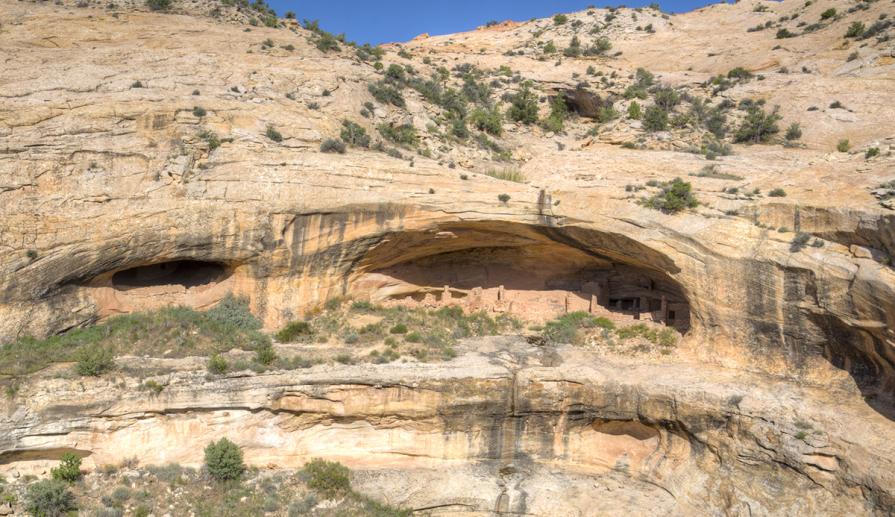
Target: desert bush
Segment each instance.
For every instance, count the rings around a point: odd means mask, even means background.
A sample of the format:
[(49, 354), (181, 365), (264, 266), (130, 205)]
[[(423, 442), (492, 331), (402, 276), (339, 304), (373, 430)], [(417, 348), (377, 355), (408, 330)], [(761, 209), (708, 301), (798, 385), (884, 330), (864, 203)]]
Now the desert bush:
[(494, 106), (486, 109), (480, 108), (474, 110), (470, 115), (469, 119), (471, 124), (477, 129), (485, 132), (494, 136), (500, 136), (502, 133), (502, 117), (498, 108)]
[(217, 442), (211, 442), (205, 449), (205, 466), (212, 478), (219, 481), (233, 480), (241, 477), (246, 468), (243, 459), (243, 454), (241, 450), (237, 445), (226, 438), (222, 438)]
[(276, 335), (277, 340), (284, 343), (294, 342), (294, 341), (307, 338), (313, 335), (313, 330), (310, 325), (310, 324), (304, 321), (292, 321), (279, 331)]
[(796, 36), (796, 34), (792, 32), (785, 28), (782, 28), (777, 31), (776, 36), (777, 39), (782, 39), (791, 38)]
[(164, 389), (165, 386), (154, 380), (149, 380), (143, 382), (140, 387), (143, 390), (147, 390), (153, 395), (159, 395)]
[(502, 180), (520, 183), (525, 183), (525, 177), (519, 169), (515, 168), (504, 168), (502, 169), (492, 169), (485, 172), (485, 174), (491, 177)]
[(81, 458), (73, 453), (67, 452), (62, 455), (60, 465), (50, 470), (52, 479), (71, 483), (76, 481), (81, 478), (81, 473), (80, 469), (82, 461)]
[(111, 349), (97, 343), (92, 343), (78, 350), (75, 355), (76, 363), (75, 369), (78, 374), (84, 376), (99, 376), (114, 367), (114, 355)]
[(654, 92), (654, 101), (655, 105), (660, 107), (667, 112), (671, 110), (681, 102), (680, 94), (673, 88), (669, 87), (659, 87)]
[(365, 128), (352, 121), (346, 119), (342, 121), (342, 127), (340, 135), (342, 140), (348, 144), (359, 147), (369, 148), (370, 138), (367, 134)]
[(254, 357), (255, 362), (261, 365), (267, 366), (272, 364), (277, 358), (276, 354), (271, 343), (267, 343), (256, 350), (255, 359)]
[(773, 135), (779, 132), (777, 124), (782, 118), (778, 113), (776, 107), (772, 112), (767, 113), (757, 106), (750, 106), (745, 119), (735, 133), (735, 142), (747, 142), (758, 143), (765, 142)]
[(786, 196), (786, 192), (781, 188), (776, 188), (769, 191), (768, 196), (771, 197), (784, 197)]
[(877, 147), (871, 147), (873, 148), (868, 148), (865, 153), (865, 159), (869, 159), (880, 155), (880, 149)]
[(790, 252), (798, 252), (807, 246), (811, 238), (811, 235), (806, 233), (798, 233), (791, 242), (790, 247)]
[(368, 85), (368, 90), (376, 100), (384, 104), (391, 104), (397, 107), (405, 108), (406, 104), (405, 99), (399, 90), (393, 86), (383, 81), (380, 81), (375, 83)]
[(345, 144), (342, 140), (334, 138), (327, 138), (322, 142), (320, 147), (320, 151), (326, 153), (332, 153), (343, 154), (346, 152), (346, 148)]
[(337, 462), (332, 462), (316, 458), (305, 464), (300, 473), (310, 488), (324, 497), (331, 498), (349, 493), (351, 489), (349, 469)]
[(828, 9), (827, 9), (821, 13), (821, 18), (822, 20), (826, 20), (835, 17), (838, 11), (834, 8), (830, 8)]
[(854, 21), (848, 28), (845, 34), (845, 38), (857, 38), (861, 36), (865, 31), (865, 24), (859, 21)]
[(557, 14), (553, 17), (553, 21), (555, 25), (561, 25), (565, 24), (568, 20), (567, 16), (563, 14)]
[(221, 143), (221, 141), (217, 134), (209, 130), (204, 130), (199, 133), (199, 137), (206, 142), (209, 148), (209, 151), (212, 151), (219, 147)]
[(193, 115), (200, 118), (206, 116), (207, 112), (203, 107), (199, 106), (194, 106), (193, 110), (192, 111)]
[(261, 322), (251, 313), (249, 305), (249, 299), (246, 297), (238, 297), (229, 292), (221, 301), (206, 313), (208, 318), (222, 325), (245, 330), (256, 330), (261, 328)]
[(419, 140), (416, 130), (413, 125), (409, 124), (396, 125), (392, 124), (380, 124), (377, 128), (381, 135), (386, 139), (395, 143), (409, 146), (413, 146), (417, 144)]
[(36, 517), (61, 517), (66, 515), (70, 512), (76, 510), (75, 499), (74, 495), (69, 491), (67, 483), (57, 480), (46, 480), (33, 483), (27, 487), (25, 497), (25, 510)]
[(508, 194), (504, 193), (498, 195), (498, 200), (503, 204), (507, 204), (508, 202), (511, 198)]
[(742, 67), (736, 67), (727, 72), (727, 77), (731, 79), (746, 80), (752, 79), (753, 75), (751, 72)]
[(802, 135), (802, 131), (798, 123), (792, 123), (787, 129), (785, 136), (787, 141), (792, 141), (800, 139)]
[(409, 331), (406, 325), (402, 323), (398, 323), (391, 328), (389, 332), (392, 334), (405, 334)]
[(338, 39), (330, 33), (322, 31), (318, 35), (315, 44), (316, 48), (322, 52), (336, 51), (340, 50)]
[(851, 146), (850, 145), (850, 141), (847, 139), (841, 139), (837, 144), (837, 150), (844, 153), (849, 151)]
[(555, 133), (559, 133), (563, 131), (564, 127), (564, 122), (569, 113), (568, 108), (563, 98), (559, 96), (555, 96), (550, 103), (551, 111), (547, 118), (543, 122), (544, 128)]
[(654, 105), (646, 109), (643, 116), (643, 128), (649, 131), (663, 131), (667, 129), (668, 125), (668, 112), (658, 106)]
[(666, 213), (676, 213), (687, 208), (693, 208), (698, 206), (698, 202), (692, 193), (692, 187), (689, 182), (685, 182), (678, 177), (673, 180), (660, 185), (660, 191), (649, 199), (644, 200), (643, 204), (648, 207), (656, 209)]
[(153, 11), (161, 11), (166, 10), (170, 8), (173, 0), (146, 0), (146, 4), (149, 9)]
[(218, 354), (214, 354), (208, 359), (207, 369), (210, 373), (215, 374), (221, 374), (226, 373), (229, 367), (228, 361), (222, 356)]
[(536, 96), (532, 91), (529, 82), (525, 82), (521, 87), (519, 91), (512, 97), (510, 106), (507, 112), (507, 116), (512, 120), (526, 124), (531, 124), (536, 122), (538, 118), (538, 109)]
[(268, 125), (266, 129), (265, 135), (271, 140), (278, 143), (282, 141), (283, 137), (281, 133), (272, 125)]
[(642, 116), (642, 110), (640, 104), (633, 100), (629, 105), (627, 111), (629, 119), (639, 120)]
[(601, 328), (609, 330), (614, 329), (614, 324), (606, 318), (594, 316), (586, 312), (578, 311), (562, 315), (558, 318), (546, 323), (543, 330), (542, 335), (547, 341), (554, 343), (579, 343), (581, 339), (580, 330), (594, 328)]

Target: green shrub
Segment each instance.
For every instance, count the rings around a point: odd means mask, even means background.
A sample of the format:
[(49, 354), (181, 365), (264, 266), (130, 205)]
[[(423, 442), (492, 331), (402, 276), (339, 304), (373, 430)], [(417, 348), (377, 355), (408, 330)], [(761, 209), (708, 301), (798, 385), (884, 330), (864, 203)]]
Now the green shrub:
[(520, 183), (525, 183), (525, 177), (519, 169), (513, 168), (504, 168), (502, 169), (493, 169), (485, 172), (486, 175), (500, 180), (509, 181)]
[(653, 105), (646, 109), (643, 116), (643, 127), (648, 131), (663, 131), (667, 129), (668, 125), (668, 114), (665, 110), (658, 106)]
[(553, 21), (556, 26), (565, 24), (568, 20), (567, 16), (563, 14), (557, 14), (553, 17)]
[(660, 87), (655, 90), (654, 95), (654, 101), (656, 106), (658, 106), (667, 112), (671, 110), (680, 103), (681, 99), (680, 95), (674, 88), (668, 87)]
[(68, 514), (68, 512), (76, 510), (75, 499), (74, 495), (69, 491), (67, 483), (57, 480), (45, 480), (33, 483), (27, 487), (25, 498), (25, 509), (32, 515), (38, 517), (61, 517)]
[(340, 47), (335, 36), (322, 30), (318, 35), (315, 44), (316, 48), (322, 52), (339, 51)]
[(261, 322), (251, 313), (249, 305), (249, 299), (246, 297), (238, 297), (229, 292), (216, 306), (209, 310), (206, 314), (208, 318), (222, 325), (245, 330), (256, 330), (261, 328)]
[(329, 138), (324, 140), (321, 144), (320, 148), (321, 152), (328, 153), (332, 153), (343, 154), (346, 152), (346, 148), (345, 144), (342, 140), (333, 138)]
[(498, 200), (503, 204), (507, 204), (508, 202), (511, 198), (508, 194), (503, 193), (498, 195)]
[(288, 324), (276, 334), (276, 339), (281, 342), (287, 343), (306, 338), (312, 335), (313, 331), (309, 323), (302, 321), (293, 321)]
[(408, 330), (407, 326), (406, 325), (402, 323), (398, 323), (391, 328), (389, 332), (392, 334), (406, 334)]
[(854, 21), (848, 28), (845, 34), (845, 38), (856, 38), (861, 36), (865, 31), (865, 24), (859, 21)]
[(283, 137), (281, 133), (275, 128), (271, 125), (268, 125), (265, 133), (268, 138), (273, 141), (278, 143), (282, 141)]
[(869, 159), (880, 155), (880, 149), (877, 147), (871, 147), (873, 148), (868, 148), (865, 153), (865, 159)]
[(387, 81), (397, 86), (401, 87), (405, 84), (407, 79), (406, 74), (406, 70), (403, 66), (396, 64), (390, 64), (385, 73), (386, 82)]
[(301, 472), (302, 477), (306, 479), (307, 486), (321, 495), (327, 498), (332, 498), (349, 493), (351, 489), (349, 469), (337, 462), (332, 462), (316, 458), (305, 464)]
[(769, 191), (768, 196), (771, 197), (784, 197), (786, 196), (786, 192), (781, 188), (776, 188)]
[(267, 343), (256, 350), (256, 354), (254, 359), (256, 363), (267, 366), (273, 363), (277, 358), (276, 354), (271, 343)]
[(552, 40), (549, 40), (543, 47), (543, 52), (547, 54), (552, 54), (556, 52), (557, 48)]
[(365, 128), (354, 122), (346, 119), (342, 121), (342, 127), (340, 135), (342, 140), (348, 144), (359, 147), (369, 148), (370, 138), (367, 134)]
[(614, 324), (609, 320), (602, 317), (597, 317), (584, 311), (577, 311), (571, 313), (565, 314), (545, 324), (542, 335), (548, 341), (554, 343), (570, 343), (574, 344), (580, 342), (580, 329), (599, 328), (609, 330), (614, 329)]
[(194, 116), (201, 118), (201, 117), (205, 117), (207, 113), (205, 109), (200, 106), (194, 106), (192, 112)]
[(565, 57), (573, 58), (578, 57), (582, 54), (581, 43), (577, 35), (575, 35), (571, 40), (569, 46), (562, 52)]
[(791, 242), (790, 247), (790, 252), (798, 252), (805, 248), (810, 240), (812, 235), (805, 233), (798, 233)]
[(485, 132), (494, 136), (500, 136), (502, 133), (502, 117), (498, 108), (496, 106), (486, 109), (478, 108), (472, 112), (469, 119), (472, 125), (477, 129)]
[(748, 80), (752, 78), (753, 74), (749, 71), (742, 67), (736, 67), (727, 73), (727, 77), (731, 79)]
[(377, 128), (381, 135), (386, 139), (395, 143), (409, 146), (413, 146), (417, 144), (419, 140), (418, 135), (414, 126), (410, 124), (395, 125), (393, 124), (380, 124)]
[(782, 28), (777, 31), (776, 36), (777, 39), (783, 39), (795, 37), (797, 35), (785, 28)]
[(643, 204), (648, 207), (656, 209), (666, 213), (676, 213), (687, 208), (693, 208), (699, 205), (692, 193), (692, 187), (689, 182), (685, 182), (679, 178), (675, 178), (674, 180), (661, 184), (661, 190), (652, 197), (645, 200)]
[(640, 104), (634, 101), (628, 106), (627, 114), (629, 119), (639, 120), (642, 116), (642, 110)]
[(62, 455), (60, 463), (58, 467), (51, 469), (51, 473), (52, 479), (71, 483), (76, 481), (81, 478), (81, 473), (80, 469), (82, 461), (81, 458), (73, 453), (67, 452)]
[(551, 111), (549, 116), (545, 119), (543, 124), (546, 129), (553, 132), (558, 133), (562, 132), (564, 128), (564, 122), (568, 115), (568, 108), (564, 99), (560, 96), (556, 96), (550, 101)]
[(213, 374), (221, 374), (226, 373), (229, 367), (228, 361), (222, 356), (218, 354), (213, 354), (209, 359), (207, 367), (208, 371)]
[(124, 486), (120, 486), (115, 489), (111, 495), (112, 500), (116, 503), (120, 505), (124, 503), (129, 500), (132, 494), (129, 488)]
[(827, 9), (821, 13), (821, 18), (822, 20), (826, 20), (830, 18), (835, 17), (838, 11), (834, 8), (830, 8), (828, 9)]
[(243, 454), (240, 448), (235, 444), (226, 438), (223, 438), (217, 442), (211, 442), (205, 449), (205, 466), (212, 478), (219, 481), (232, 480), (237, 479), (242, 476), (246, 468), (243, 459)]
[(507, 112), (507, 116), (512, 120), (526, 124), (531, 124), (536, 122), (538, 118), (538, 109), (536, 96), (532, 91), (530, 87), (530, 82), (525, 82), (518, 92), (512, 97), (510, 106)]
[(149, 9), (153, 11), (161, 11), (166, 10), (170, 8), (173, 0), (146, 0), (146, 4)]
[(217, 134), (209, 130), (204, 130), (199, 133), (199, 137), (205, 141), (209, 148), (209, 151), (213, 151), (220, 146), (221, 142)]
[(150, 391), (152, 395), (157, 395), (161, 393), (164, 389), (164, 385), (163, 385), (158, 382), (154, 380), (149, 380), (143, 382), (140, 387), (141, 389)]
[(92, 343), (78, 350), (75, 355), (76, 362), (76, 371), (79, 375), (86, 376), (98, 376), (114, 367), (114, 355), (111, 349), (96, 343)]
[(841, 139), (837, 144), (837, 150), (844, 153), (849, 151), (850, 149), (850, 141), (847, 139)]
[(750, 142), (757, 143), (766, 142), (773, 135), (779, 132), (777, 124), (782, 118), (777, 112), (777, 107), (771, 113), (765, 113), (762, 109), (757, 106), (750, 106), (747, 115), (735, 134), (735, 142)]
[(794, 141), (800, 139), (802, 136), (802, 131), (798, 123), (792, 123), (787, 129), (785, 136), (787, 141)]
[(388, 84), (383, 81), (379, 81), (379, 82), (368, 85), (368, 90), (376, 100), (384, 104), (390, 104), (402, 108), (406, 106), (405, 100), (399, 90), (393, 86)]

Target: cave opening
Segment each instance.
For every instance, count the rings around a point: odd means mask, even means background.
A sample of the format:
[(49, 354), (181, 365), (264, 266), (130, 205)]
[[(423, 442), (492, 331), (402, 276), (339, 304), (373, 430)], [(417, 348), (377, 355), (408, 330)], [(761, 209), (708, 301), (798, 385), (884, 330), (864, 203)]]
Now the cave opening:
[(181, 286), (185, 288), (192, 288), (216, 283), (225, 278), (227, 271), (224, 265), (219, 263), (193, 260), (177, 260), (135, 267), (116, 272), (112, 277), (112, 286), (119, 290), (124, 290), (160, 286)]
[(661, 269), (651, 267), (646, 256), (626, 260), (626, 255), (638, 247), (632, 244), (621, 253), (574, 246), (551, 238), (526, 227), (493, 228), (482, 225), (470, 224), (437, 232), (411, 232), (395, 236), (372, 252), (366, 259), (365, 270), (352, 284), (353, 294), (389, 306), (459, 306), (468, 312), (481, 310), (494, 313), (506, 313), (527, 321), (544, 322), (566, 313), (582, 311), (605, 317), (621, 325), (651, 322), (668, 326), (684, 334), (690, 329), (690, 304), (680, 285)]

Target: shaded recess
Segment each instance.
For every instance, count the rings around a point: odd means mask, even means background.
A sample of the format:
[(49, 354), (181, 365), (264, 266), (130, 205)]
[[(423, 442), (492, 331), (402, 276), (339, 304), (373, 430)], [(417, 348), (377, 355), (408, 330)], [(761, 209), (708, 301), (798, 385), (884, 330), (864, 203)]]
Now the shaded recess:
[(227, 269), (220, 263), (189, 260), (179, 260), (136, 267), (116, 272), (112, 277), (112, 284), (116, 289), (123, 290), (159, 286), (179, 285), (188, 288), (211, 284), (218, 282), (227, 276)]
[(432, 231), (395, 233), (368, 253), (359, 269), (364, 272), (353, 283), (352, 292), (379, 302), (392, 302), (410, 305), (460, 305), (467, 309), (506, 313), (530, 320), (545, 320), (567, 312), (588, 311), (598, 315), (612, 316), (621, 321), (642, 320), (666, 324), (684, 332), (690, 328), (690, 305), (682, 287), (667, 274), (670, 264), (667, 258), (628, 237), (578, 229), (571, 233), (559, 228), (546, 228), (513, 223), (482, 222), (447, 225)]

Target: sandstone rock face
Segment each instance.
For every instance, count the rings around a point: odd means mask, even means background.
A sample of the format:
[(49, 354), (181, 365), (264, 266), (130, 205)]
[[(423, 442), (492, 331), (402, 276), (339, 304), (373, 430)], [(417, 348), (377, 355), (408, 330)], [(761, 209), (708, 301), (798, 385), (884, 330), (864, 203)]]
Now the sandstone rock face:
[[(725, 508), (729, 514), (848, 514), (882, 512), (892, 507), (891, 443), (877, 432), (890, 426), (889, 421), (861, 403), (842, 403), (841, 393), (693, 365), (636, 364), (630, 361), (602, 362), (575, 348), (543, 349), (506, 337), (467, 343), (477, 349), (448, 364), (339, 367), (318, 366), (304, 373), (282, 373), (203, 380), (204, 374), (182, 371), (154, 378), (166, 386), (158, 396), (149, 396), (128, 378), (80, 382), (52, 379), (30, 385), (14, 405), (8, 403), (0, 424), (9, 431), (0, 440), (1, 464), (38, 472), (69, 449), (84, 452), (87, 467), (114, 464), (134, 455), (144, 464), (180, 463), (199, 466), (205, 443), (226, 436), (238, 443), (255, 466), (298, 467), (311, 456), (334, 458), (358, 470), (357, 486), (406, 507), (564, 515), (588, 515), (595, 504), (616, 515), (653, 509), (664, 515), (711, 514), (706, 508)], [(476, 488), (432, 490), (432, 486)]]
[[(361, 117), (378, 71), (349, 50), (323, 54), (305, 28), (245, 27), (245, 13), (226, 10), (215, 19), (179, 6), (173, 13), (147, 13), (137, 1), (117, 6), (7, 2), (0, 7), (0, 217), (0, 342), (59, 333), (119, 314), (176, 305), (208, 309), (230, 292), (245, 296), (270, 331), (338, 296), (377, 301), (444, 303), (444, 296), (539, 323), (567, 311), (595, 309), (656, 320), (681, 331), (682, 366), (597, 365), (595, 359), (566, 349), (562, 365), (525, 363), (541, 353), (512, 340), (442, 367), (417, 365), (272, 374), (210, 381), (194, 371), (174, 374), (158, 399), (102, 381), (39, 380), (7, 405), (0, 419), (0, 468), (55, 459), (65, 450), (81, 450), (96, 466), (121, 460), (123, 450), (145, 455), (145, 461), (198, 463), (202, 444), (235, 431), (257, 465), (299, 466), (312, 456), (336, 457), (365, 472), (363, 487), (409, 507), (563, 515), (588, 515), (596, 502), (631, 500), (604, 513), (626, 514), (647, 507), (664, 514), (855, 514), (893, 511), (889, 409), (895, 389), (895, 219), (877, 187), (895, 179), (891, 42), (842, 40), (851, 21), (874, 22), (890, 5), (878, 1), (797, 38), (775, 40), (772, 29), (747, 33), (747, 28), (793, 14), (810, 21), (838, 2), (785, 0), (760, 13), (743, 1), (665, 18), (652, 10), (624, 10), (601, 32), (614, 41), (612, 54), (578, 59), (538, 59), (534, 34), (547, 31), (560, 48), (569, 43), (576, 20), (589, 24), (611, 14), (603, 9), (573, 14), (561, 28), (549, 20), (506, 23), (464, 34), (417, 38), (383, 60), (411, 67), (426, 79), (437, 67), (469, 63), (485, 71), (505, 65), (540, 84), (543, 99), (562, 91), (589, 118), (611, 99), (624, 112), (624, 80), (646, 66), (666, 85), (695, 88), (740, 65), (763, 77), (724, 90), (726, 100), (760, 99), (805, 131), (800, 146), (742, 145), (716, 162), (728, 178), (698, 174), (706, 160), (685, 150), (702, 145), (703, 137), (678, 127), (650, 135), (623, 116), (589, 133), (591, 121), (575, 120), (562, 135), (505, 121), (501, 139), (524, 182), (503, 181), (488, 174), (501, 167), (476, 143), (447, 148), (436, 108), (408, 87), (405, 109), (380, 103)], [(408, 123), (420, 131), (420, 153), (409, 158), (354, 146), (343, 155), (319, 152), (321, 141), (339, 135), (345, 118), (375, 134), (379, 124)], [(677, 177), (690, 181), (701, 206), (673, 216), (642, 206), (637, 189)], [(478, 487), (463, 497), (426, 486)], [(745, 194), (785, 188), (785, 198)], [(587, 67), (597, 67), (605, 81), (599, 90)], [(834, 151), (847, 138), (853, 152)], [(635, 30), (650, 22), (656, 33)]]

